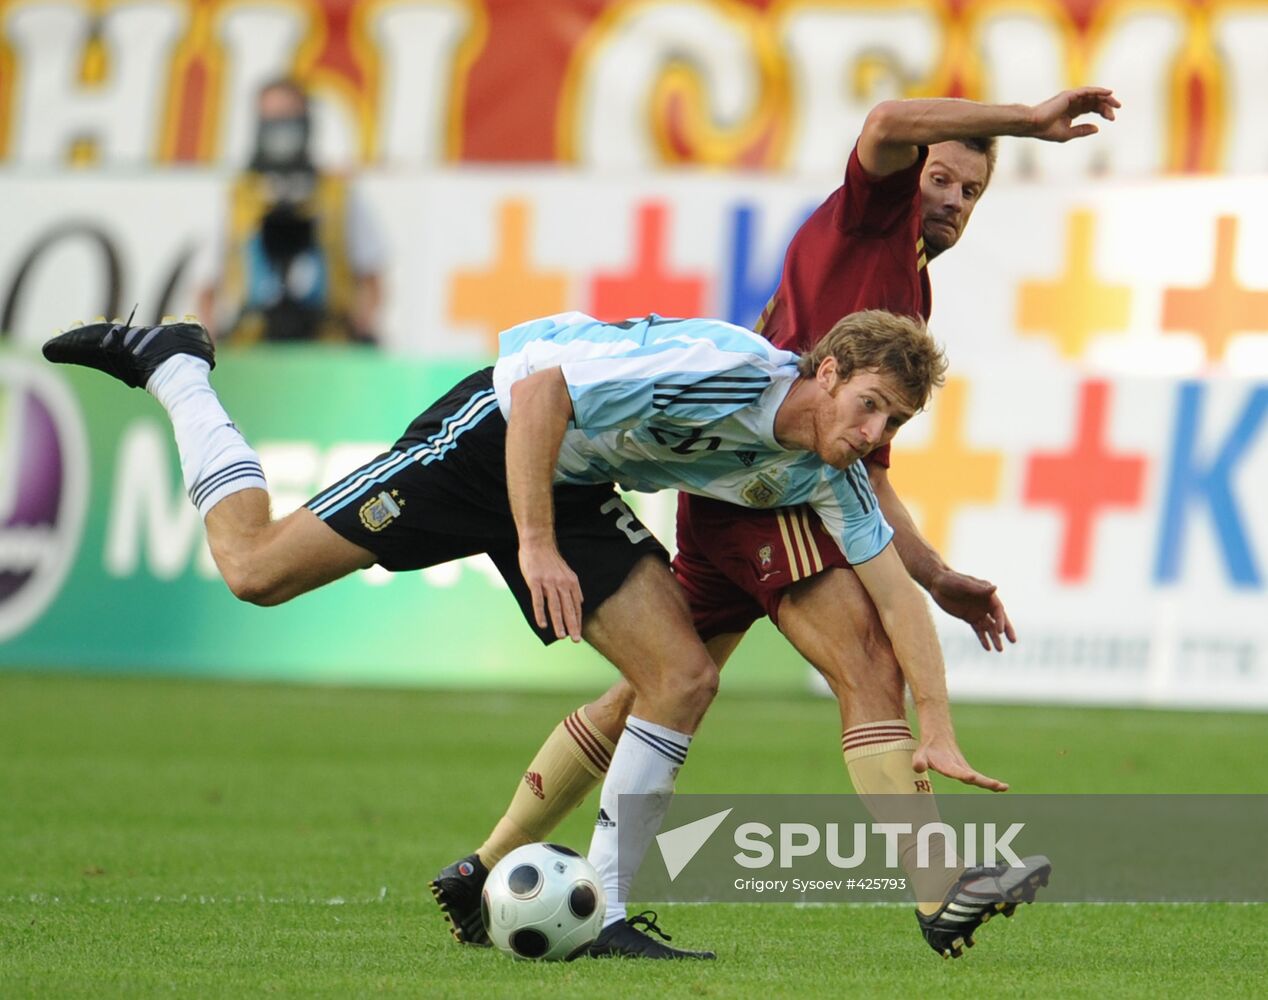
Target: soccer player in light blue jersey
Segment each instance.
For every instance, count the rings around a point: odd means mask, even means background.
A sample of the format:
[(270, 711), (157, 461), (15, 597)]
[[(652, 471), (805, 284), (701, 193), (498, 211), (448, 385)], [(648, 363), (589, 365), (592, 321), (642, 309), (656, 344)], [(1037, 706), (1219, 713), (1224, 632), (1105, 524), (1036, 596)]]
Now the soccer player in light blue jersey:
[[(838, 442), (833, 456), (784, 446), (775, 435), (778, 414), (801, 377), (797, 358), (747, 330), (709, 320), (667, 320), (656, 315), (630, 325), (603, 324), (574, 312), (528, 323), (502, 333), (493, 382), (503, 413), (510, 415), (512, 391), (524, 378), (545, 370), (569, 398), (569, 427), (560, 443), (554, 477), (557, 482), (577, 484), (615, 483), (625, 490), (647, 492), (677, 489), (756, 508), (811, 503), (852, 563), (869, 560), (887, 544), (893, 533), (880, 515), (864, 471), (856, 464), (873, 446), (866, 433)], [(885, 316), (856, 317), (850, 325), (861, 330), (884, 325)], [(893, 431), (911, 414), (903, 409), (893, 417)], [(813, 368), (810, 356), (802, 367)]]
[[(665, 551), (614, 492), (613, 483), (640, 490), (677, 489), (753, 507), (811, 503), (873, 599), (917, 706), (923, 732), (935, 735), (959, 778), (997, 791), (1007, 786), (970, 768), (955, 743), (940, 651), (926, 602), (898, 557), (859, 459), (889, 441), (944, 379), (945, 359), (921, 322), (877, 310), (847, 316), (809, 353), (800, 358), (743, 329), (719, 321), (648, 318), (610, 325), (570, 312), (506, 330), (496, 367), (470, 375), (415, 419), (394, 447), (285, 517), (273, 521), (260, 461), (224, 410), (208, 380), (215, 353), (203, 327), (191, 322), (140, 328), (101, 322), (60, 335), (44, 347), (49, 360), (95, 367), (154, 395), (171, 416), (187, 491), (204, 518), (209, 546), (227, 586), (243, 601), (274, 606), (374, 563), (395, 571), (418, 569), (482, 551), (492, 557), (542, 641), (584, 638), (619, 668), (635, 691), (634, 706), (612, 756), (599, 805), (609, 824), (597, 826), (589, 855), (604, 881), (609, 915), (590, 953), (658, 958), (713, 957), (672, 948), (642, 932), (623, 910), (629, 882), (659, 825), (694, 732), (717, 690), (718, 670), (694, 629), (685, 597), (669, 572)], [(619, 796), (633, 793), (660, 804), (660, 815), (642, 816), (634, 840), (626, 830), (621, 870), (616, 865)]]

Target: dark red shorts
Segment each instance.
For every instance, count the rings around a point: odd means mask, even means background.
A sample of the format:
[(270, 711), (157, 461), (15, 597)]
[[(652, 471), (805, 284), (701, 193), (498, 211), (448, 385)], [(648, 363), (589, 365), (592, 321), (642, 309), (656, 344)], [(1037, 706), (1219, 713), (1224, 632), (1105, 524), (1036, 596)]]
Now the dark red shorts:
[[(678, 554), (673, 557), (673, 571), (691, 603), (691, 615), (701, 639), (743, 631), (765, 614), (779, 626), (780, 600), (792, 584), (834, 567), (848, 567), (846, 557), (810, 507), (782, 507), (763, 512), (681, 492), (678, 496)], [(867, 464), (889, 469), (889, 444), (867, 456)]]
[(696, 630), (705, 641), (719, 634), (742, 632), (765, 614), (778, 624), (778, 607), (785, 590), (795, 583), (830, 568), (850, 565), (837, 545), (809, 506), (765, 510), (749, 509), (680, 492), (677, 521), (677, 554), (672, 562), (675, 575), (687, 593)]
[[(835, 567), (849, 567), (844, 555), (809, 506), (763, 510), (746, 508), (681, 492), (678, 497), (677, 550), (671, 567), (688, 596), (696, 630), (704, 641), (720, 634), (743, 632), (765, 614), (778, 624), (778, 608), (784, 592), (794, 583)], [(867, 464), (890, 468), (889, 444), (867, 456)]]

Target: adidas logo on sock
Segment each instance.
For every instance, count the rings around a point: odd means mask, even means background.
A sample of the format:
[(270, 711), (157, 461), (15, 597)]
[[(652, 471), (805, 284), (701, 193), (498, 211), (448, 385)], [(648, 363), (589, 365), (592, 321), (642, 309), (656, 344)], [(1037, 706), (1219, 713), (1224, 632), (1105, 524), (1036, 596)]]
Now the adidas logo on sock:
[(596, 828), (614, 828), (616, 825), (616, 821), (610, 818), (605, 809), (601, 807), (596, 818)]
[(539, 799), (544, 800), (545, 798), (543, 778), (540, 773), (531, 771), (526, 771), (523, 777), (524, 782), (535, 796)]

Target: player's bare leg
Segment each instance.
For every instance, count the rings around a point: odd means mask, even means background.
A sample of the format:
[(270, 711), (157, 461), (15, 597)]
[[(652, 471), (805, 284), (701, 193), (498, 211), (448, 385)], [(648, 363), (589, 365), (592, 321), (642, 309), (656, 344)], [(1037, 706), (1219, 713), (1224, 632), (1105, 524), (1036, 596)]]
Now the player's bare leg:
[[(477, 851), (445, 867), (431, 885), (451, 924), (455, 938), (464, 943), (483, 945), (488, 942), (479, 919), (479, 892), (488, 871), (505, 854), (523, 844), (545, 840), (562, 819), (580, 805), (603, 778), (616, 741), (633, 706), (636, 693), (624, 677), (595, 700), (579, 708), (557, 726), (537, 752), (516, 787), (506, 812)], [(807, 628), (802, 653), (821, 670), (838, 699), (844, 729), (874, 721), (903, 718), (903, 681), (899, 668), (869, 599), (852, 573), (855, 593), (842, 596), (851, 634), (844, 641), (835, 629), (830, 639)], [(725, 633), (707, 640), (706, 647), (719, 668), (729, 659), (745, 633)], [(813, 609), (817, 591), (806, 590), (800, 604)], [(847, 654), (832, 648), (833, 642), (858, 647)], [(795, 625), (802, 617), (800, 605), (789, 611)]]
[[(802, 655), (815, 666), (837, 698), (842, 722), (842, 747), (847, 769), (855, 790), (874, 814), (892, 802), (917, 802), (916, 796), (928, 796), (928, 808), (919, 816), (902, 816), (902, 820), (937, 822), (938, 816), (928, 775), (914, 771), (912, 758), (917, 745), (907, 722), (902, 674), (888, 637), (867, 592), (852, 570), (834, 568), (791, 586), (779, 605), (779, 629)], [(927, 914), (937, 910), (955, 875), (951, 874), (933, 886), (920, 885), (919, 909)], [(900, 838), (900, 859), (913, 882), (921, 872), (915, 866), (916, 838)], [(880, 821), (894, 821), (887, 811)]]
[[(596, 956), (618, 955), (647, 958), (713, 957), (707, 953), (682, 952), (665, 946), (638, 929), (639, 918), (626, 919), (623, 902), (631, 873), (617, 870), (618, 805), (621, 794), (641, 794), (647, 807), (641, 815), (627, 815), (624, 848), (637, 854), (647, 848), (667, 808), (675, 774), (684, 761), (691, 736), (717, 689), (717, 669), (695, 634), (684, 595), (661, 560), (647, 556), (636, 565), (619, 590), (583, 619), (583, 636), (621, 670), (628, 686), (608, 693), (606, 704), (626, 716), (612, 751), (590, 855), (602, 880), (609, 903), (605, 928), (591, 951)], [(486, 939), (479, 925), (479, 891), (487, 871), (478, 854), (448, 865), (432, 883), (432, 890), (460, 941), (482, 945)], [(582, 729), (571, 716), (562, 725), (568, 739), (591, 754), (598, 752), (595, 729)], [(599, 779), (594, 768), (587, 775), (587, 787)], [(649, 930), (658, 930), (653, 922), (640, 921)]]
[(205, 521), (210, 548), (224, 579), (237, 597), (257, 604), (275, 605), (373, 563), (371, 553), (342, 538), (307, 510), (300, 510), (276, 522), (271, 519), (268, 494), (259, 460), (221, 405), (208, 377), (214, 365), (214, 347), (204, 328), (188, 316), (185, 321), (133, 327), (118, 321), (82, 325), (49, 341), (43, 350), (48, 360), (96, 368), (135, 388), (145, 388), (168, 412), (176, 439), (186, 488)]
[(340, 578), (353, 571), (374, 565), (371, 552), (343, 538), (309, 510), (303, 507), (278, 520), (271, 520), (268, 495), (264, 490), (252, 488), (228, 496), (207, 513), (205, 523), (208, 543), (217, 567), (232, 592), (241, 600), (262, 606), (274, 606)]
[[(623, 677), (598, 698), (578, 708), (555, 728), (530, 762), (522, 780), (517, 785), (509, 807), (475, 855), (482, 866), (489, 869), (514, 848), (545, 839), (564, 817), (577, 808), (604, 777), (614, 748), (635, 701), (635, 690)], [(739, 643), (744, 633), (732, 633), (707, 640), (705, 645), (714, 663), (721, 668)]]
[[(535, 754), (514, 791), (506, 812), (474, 855), (461, 859), (449, 868), (465, 863), (475, 871), (490, 868), (516, 847), (546, 839), (562, 819), (577, 808), (605, 776), (612, 753), (634, 703), (635, 690), (623, 677), (595, 700), (580, 707), (558, 724)], [(733, 633), (712, 638), (704, 643), (714, 663), (721, 668), (744, 634)], [(455, 934), (464, 943), (482, 943), (483, 932), (475, 928), (470, 942), (460, 930)]]
[[(790, 587), (779, 607), (779, 627), (797, 649), (817, 668), (837, 698), (842, 718), (844, 757), (854, 788), (877, 821), (921, 824), (939, 821), (928, 773), (913, 770), (913, 754), (918, 746), (907, 725), (901, 669), (872, 602), (853, 571), (832, 569)], [(1038, 886), (1046, 884), (1050, 867), (1045, 857), (1027, 858), (1025, 869), (1005, 872), (984, 869), (922, 870), (915, 865), (915, 836), (899, 837), (900, 859), (917, 892), (919, 925), (928, 944), (943, 957), (956, 957), (973, 944), (973, 932), (999, 911), (1010, 917), (1018, 902), (1032, 902)]]
[[(715, 695), (719, 672), (694, 630), (686, 598), (665, 564), (655, 557), (642, 558), (619, 589), (584, 620), (583, 634), (587, 641), (618, 667), (635, 692), (634, 702), (616, 746), (600, 797), (600, 810), (589, 855), (603, 883), (608, 905), (605, 927), (592, 946), (590, 955), (650, 958), (713, 958), (712, 953), (673, 950), (638, 930), (639, 925), (658, 932), (654, 919), (626, 918), (625, 903), (632, 876), (665, 816), (678, 770), (685, 762), (691, 737)], [(631, 812), (620, 804), (621, 796), (641, 795), (639, 810)], [(617, 865), (618, 825), (625, 864)]]
[(843, 730), (880, 721), (904, 718), (904, 679), (887, 635), (868, 594), (852, 571), (833, 568), (792, 585), (784, 594), (778, 610), (779, 629), (823, 677), (838, 701)]
[[(634, 703), (634, 688), (622, 677), (597, 699), (581, 706), (555, 728), (529, 764), (524, 779), (517, 785), (507, 810), (475, 855), (456, 861), (488, 869), (517, 846), (545, 839), (562, 819), (580, 805), (605, 774), (611, 753)], [(851, 627), (866, 630), (856, 641), (861, 648), (854, 654), (839, 655), (828, 640), (810, 636), (801, 652), (817, 666), (838, 698), (844, 729), (873, 721), (900, 718), (903, 714), (903, 680), (892, 650), (862, 586), (849, 574), (862, 601), (852, 598), (847, 608)], [(719, 634), (704, 642), (711, 658), (720, 669), (736, 650), (745, 632)], [(883, 650), (887, 669), (879, 668), (872, 651)]]
[[(489, 943), (480, 915), (480, 894), (489, 870), (510, 851), (529, 843), (545, 841), (561, 821), (582, 804), (607, 773), (615, 747), (635, 702), (635, 689), (622, 677), (597, 699), (575, 710), (557, 725), (538, 750), (513, 790), (509, 806), (478, 850), (445, 866), (429, 886), (448, 921), (452, 936), (461, 943), (484, 947)], [(711, 658), (720, 668), (738, 644), (744, 633), (731, 633), (705, 642)]]
[[(430, 885), (459, 942), (484, 946), (488, 943), (479, 916), (480, 891), (489, 869), (515, 846), (545, 838), (562, 817), (573, 810), (613, 767), (618, 784), (605, 786), (600, 822), (616, 823), (615, 797), (623, 792), (664, 793), (666, 808), (673, 775), (654, 756), (643, 764), (663, 772), (654, 787), (629, 789), (620, 784), (621, 751), (642, 750), (647, 744), (621, 737), (631, 713), (640, 732), (655, 741), (677, 742), (685, 756), (685, 745), (717, 689), (717, 667), (695, 634), (683, 592), (661, 560), (648, 556), (637, 565), (620, 589), (583, 620), (583, 637), (622, 670), (623, 677), (600, 698), (573, 713), (559, 725), (533, 759), (505, 814), (480, 850), (445, 867)], [(648, 957), (679, 957), (625, 922), (623, 908), (613, 905), (598, 951), (602, 954), (633, 954)], [(598, 863), (611, 902), (617, 900), (614, 827), (596, 827), (596, 841), (603, 841), (603, 831), (611, 830), (606, 862)]]
[[(627, 716), (633, 708), (635, 693), (630, 683), (623, 678), (614, 684), (600, 697), (582, 707), (589, 721), (609, 739), (614, 740), (619, 737)], [(706, 640), (704, 644), (713, 663), (721, 669), (734, 651), (745, 633), (729, 633)]]

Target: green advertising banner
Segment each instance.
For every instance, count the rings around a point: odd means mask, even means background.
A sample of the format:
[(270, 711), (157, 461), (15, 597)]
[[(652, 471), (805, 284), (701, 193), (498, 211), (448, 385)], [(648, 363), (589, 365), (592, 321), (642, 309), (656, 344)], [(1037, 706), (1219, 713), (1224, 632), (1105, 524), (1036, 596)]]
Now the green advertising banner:
[[(97, 670), (124, 673), (176, 673), (261, 678), (497, 688), (575, 687), (598, 692), (616, 672), (587, 647), (561, 643), (544, 649), (530, 631), (491, 563), (482, 558), (397, 576), (374, 568), (282, 606), (264, 610), (233, 599), (209, 560), (198, 515), (185, 496), (167, 417), (152, 398), (95, 372), (51, 366), (33, 352), (0, 352), (0, 668)], [(224, 353), (212, 378), (227, 408), (261, 456), (273, 493), (275, 515), (282, 515), (392, 443), (413, 417), (476, 365), (409, 361), (352, 350), (291, 348)], [(800, 659), (765, 625), (727, 668), (724, 687), (803, 689), (807, 675)], [(673, 494), (633, 500), (663, 541), (672, 542)]]

